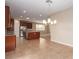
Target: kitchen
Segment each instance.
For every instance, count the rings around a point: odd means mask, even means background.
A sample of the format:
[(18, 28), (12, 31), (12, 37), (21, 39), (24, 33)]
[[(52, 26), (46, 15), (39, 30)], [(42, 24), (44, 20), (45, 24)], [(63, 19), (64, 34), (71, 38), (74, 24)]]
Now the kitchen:
[[(11, 18), (10, 7), (6, 6), (5, 7), (5, 22), (6, 20), (5, 25), (5, 33), (6, 31), (5, 40), (5, 50), (6, 52), (9, 51), (17, 49), (16, 48), (16, 40), (17, 36), (15, 32), (16, 32), (15, 28), (16, 29), (14, 26), (15, 22), (13, 18)], [(32, 22), (24, 21), (19, 21), (20, 23), (20, 27), (16, 27), (19, 29), (19, 37), (21, 37), (21, 33), (23, 35), (24, 39), (30, 39), (28, 40), (33, 39), (39, 39), (40, 37), (40, 32), (38, 32), (32, 31), (32, 27)], [(26, 34), (27, 30), (31, 30), (31, 31), (30, 31), (27, 33)], [(22, 29), (22, 27), (23, 27), (23, 28)], [(20, 28), (21, 28), (21, 29), (20, 30)], [(27, 28), (27, 29), (26, 30), (26, 28)], [(24, 29), (25, 29), (25, 30), (24, 31)]]
[[(9, 6), (5, 6), (5, 33), (6, 31), (5, 40), (5, 51), (11, 51), (16, 49), (16, 42), (17, 38), (22, 38), (26, 40), (40, 39), (38, 38), (43, 37), (43, 38), (47, 37), (43, 35), (47, 34), (48, 39), (49, 37), (49, 33), (50, 33), (48, 28), (50, 27), (47, 25), (45, 25), (41, 23), (32, 22), (32, 21), (19, 20), (12, 18), (11, 11), (10, 12), (10, 7)], [(40, 28), (41, 28), (41, 29), (40, 30)]]

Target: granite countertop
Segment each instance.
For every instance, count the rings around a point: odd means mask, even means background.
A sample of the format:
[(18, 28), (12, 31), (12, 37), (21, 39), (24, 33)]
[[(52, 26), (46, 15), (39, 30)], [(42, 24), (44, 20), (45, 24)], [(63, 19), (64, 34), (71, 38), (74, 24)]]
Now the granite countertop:
[(6, 31), (5, 36), (14, 36), (15, 35), (14, 32), (7, 32)]
[(7, 36), (16, 36), (14, 35), (4, 35)]

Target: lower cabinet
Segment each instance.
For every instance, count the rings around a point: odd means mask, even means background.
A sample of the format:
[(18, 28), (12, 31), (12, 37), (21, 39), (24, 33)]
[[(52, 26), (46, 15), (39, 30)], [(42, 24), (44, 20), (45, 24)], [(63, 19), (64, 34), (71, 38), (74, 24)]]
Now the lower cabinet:
[(5, 52), (11, 51), (15, 49), (16, 47), (16, 36), (14, 35), (6, 35), (5, 38)]

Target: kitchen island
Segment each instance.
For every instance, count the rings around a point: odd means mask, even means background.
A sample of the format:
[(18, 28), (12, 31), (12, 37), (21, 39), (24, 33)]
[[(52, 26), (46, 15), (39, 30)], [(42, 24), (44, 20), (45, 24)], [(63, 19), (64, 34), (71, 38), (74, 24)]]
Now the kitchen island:
[(31, 31), (33, 32), (28, 32), (28, 40), (40, 39), (40, 32), (35, 32)]

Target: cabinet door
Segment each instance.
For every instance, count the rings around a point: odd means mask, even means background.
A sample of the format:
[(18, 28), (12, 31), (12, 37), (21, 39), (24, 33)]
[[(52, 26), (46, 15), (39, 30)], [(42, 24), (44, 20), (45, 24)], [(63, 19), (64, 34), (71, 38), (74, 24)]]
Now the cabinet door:
[(11, 20), (9, 19), (11, 19), (10, 14), (10, 8), (7, 6), (5, 6), (5, 26), (6, 30), (8, 28), (10, 28), (10, 24)]
[(20, 21), (20, 26), (26, 26), (28, 29), (32, 29), (32, 23), (27, 21)]
[(20, 21), (20, 26), (27, 26), (27, 25), (26, 21)]
[(10, 27), (11, 25), (11, 31), (14, 31), (14, 20), (15, 19), (11, 18)]
[(10, 36), (5, 36), (5, 51), (7, 52), (15, 49), (16, 47), (16, 36), (14, 35)]
[(7, 6), (5, 6), (5, 28), (7, 28), (9, 24), (9, 7)]
[(32, 23), (27, 23), (27, 27), (28, 29), (32, 29)]

